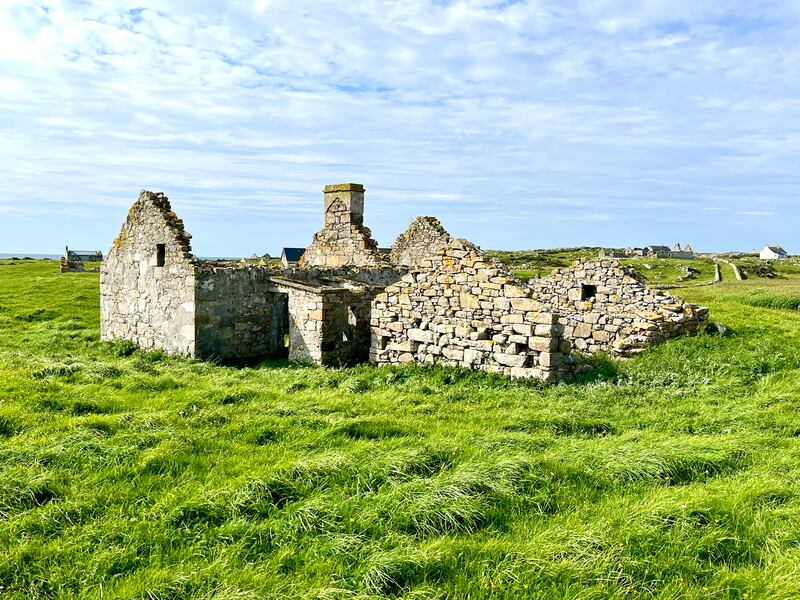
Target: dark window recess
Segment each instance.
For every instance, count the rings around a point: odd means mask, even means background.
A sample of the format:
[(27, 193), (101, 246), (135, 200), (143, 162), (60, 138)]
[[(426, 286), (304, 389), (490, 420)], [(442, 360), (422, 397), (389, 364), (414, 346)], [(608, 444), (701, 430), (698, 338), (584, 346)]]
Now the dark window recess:
[(581, 299), (585, 301), (588, 300), (594, 299), (597, 293), (597, 286), (593, 285), (583, 284), (581, 286)]
[(156, 248), (157, 252), (157, 257), (156, 266), (161, 267), (165, 267), (165, 244), (157, 244)]

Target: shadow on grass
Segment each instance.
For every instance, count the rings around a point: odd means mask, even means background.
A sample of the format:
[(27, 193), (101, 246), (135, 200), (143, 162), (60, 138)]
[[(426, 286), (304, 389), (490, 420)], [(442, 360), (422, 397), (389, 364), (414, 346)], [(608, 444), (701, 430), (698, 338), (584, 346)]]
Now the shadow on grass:
[(590, 355), (582, 355), (576, 354), (576, 360), (575, 364), (582, 372), (571, 377), (565, 381), (566, 384), (577, 385), (601, 382), (614, 382), (618, 381), (622, 372), (619, 361), (602, 352), (600, 352)]

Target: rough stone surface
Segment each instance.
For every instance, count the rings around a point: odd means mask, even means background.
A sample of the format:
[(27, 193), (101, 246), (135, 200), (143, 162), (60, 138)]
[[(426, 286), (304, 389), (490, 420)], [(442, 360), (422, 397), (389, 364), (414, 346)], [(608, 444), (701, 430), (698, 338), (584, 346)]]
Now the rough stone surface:
[(530, 281), (535, 298), (545, 306), (561, 315), (560, 321), (564, 328), (564, 336), (579, 352), (590, 353), (602, 350), (618, 356), (632, 356), (647, 346), (686, 333), (696, 331), (708, 323), (708, 309), (690, 304), (665, 292), (651, 289), (634, 270), (622, 266), (617, 259), (593, 259), (576, 262), (569, 268), (555, 270), (550, 276)]
[[(411, 362), (457, 366), (499, 373), (515, 377), (533, 377), (551, 380), (558, 378), (567, 359), (559, 353), (562, 330), (556, 316), (531, 299), (531, 290), (498, 263), (491, 260), (477, 247), (463, 240), (452, 240), (432, 257), (421, 260), (418, 266), (375, 297), (371, 313), (372, 342), (370, 356), (373, 363), (384, 364)], [(540, 335), (533, 335), (539, 325), (545, 326)], [(546, 359), (541, 361), (542, 349), (548, 350)], [(510, 300), (499, 307), (496, 299)], [(514, 307), (513, 300), (526, 300)]]
[(144, 348), (209, 359), (234, 360), (265, 356), (281, 356), (333, 366), (370, 361), (379, 364), (414, 362), (458, 366), (512, 376), (555, 380), (577, 369), (572, 352), (606, 351), (629, 357), (648, 345), (706, 325), (708, 311), (647, 287), (635, 273), (613, 260), (584, 261), (527, 285), (471, 243), (451, 238), (434, 217), (420, 217), (399, 237), (390, 253), (380, 251), (363, 224), (364, 190), (358, 183), (325, 187), (325, 225), (305, 252), (300, 268), (274, 269), (262, 264), (202, 262), (191, 255), (190, 237), (163, 194), (142, 191), (101, 269), (101, 333), (103, 340), (127, 339)]
[(374, 268), (389, 267), (387, 257), (378, 249), (377, 242), (372, 239), (370, 230), (363, 225), (364, 197), (364, 187), (358, 184), (340, 184), (326, 187), (324, 191), (324, 199), (325, 221), (323, 229), (316, 233), (311, 244), (301, 258), (299, 263), (301, 267), (313, 267), (333, 269), (345, 267)]
[[(195, 264), (190, 253), (190, 237), (163, 194), (143, 191), (131, 209), (127, 219), (101, 268), (101, 336), (104, 340), (127, 339), (146, 349), (159, 349), (167, 352), (191, 355), (195, 355)], [(163, 246), (163, 266), (158, 266), (159, 246)]]
[(415, 219), (406, 231), (399, 236), (393, 245), (390, 252), (390, 262), (397, 266), (414, 268), (419, 266), (424, 259), (434, 257), (441, 248), (451, 242), (451, 237), (437, 218), (428, 216), (420, 216)]

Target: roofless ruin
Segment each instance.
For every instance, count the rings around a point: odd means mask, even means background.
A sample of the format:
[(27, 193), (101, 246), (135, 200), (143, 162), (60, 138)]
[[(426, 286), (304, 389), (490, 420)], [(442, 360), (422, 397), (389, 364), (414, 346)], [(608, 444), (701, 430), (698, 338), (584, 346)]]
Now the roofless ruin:
[(276, 269), (267, 266), (207, 263), (191, 255), (190, 235), (164, 195), (142, 190), (101, 268), (101, 333), (104, 340), (127, 339), (143, 348), (207, 359), (230, 360), (278, 356), (330, 365), (370, 362), (377, 364), (414, 362), (466, 367), (513, 376), (556, 380), (574, 369), (574, 350), (629, 356), (649, 345), (697, 329), (707, 322), (708, 311), (646, 286), (636, 273), (609, 259), (582, 261), (527, 284), (469, 242), (451, 237), (434, 217), (418, 217), (386, 253), (379, 248), (364, 223), (364, 186), (349, 182), (324, 188), (324, 225), (303, 254), (296, 269)]

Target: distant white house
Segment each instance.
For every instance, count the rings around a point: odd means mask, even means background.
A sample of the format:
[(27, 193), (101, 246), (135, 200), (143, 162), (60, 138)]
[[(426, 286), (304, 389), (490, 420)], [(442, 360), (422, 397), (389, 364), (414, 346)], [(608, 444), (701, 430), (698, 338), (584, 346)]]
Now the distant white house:
[(766, 244), (760, 253), (760, 259), (765, 260), (773, 260), (784, 259), (788, 257), (789, 255), (787, 251), (779, 245), (770, 246)]

